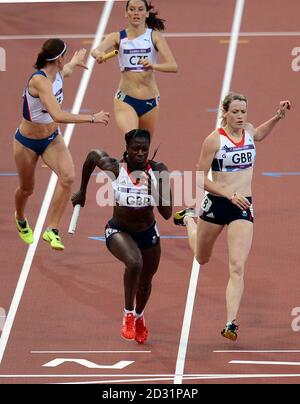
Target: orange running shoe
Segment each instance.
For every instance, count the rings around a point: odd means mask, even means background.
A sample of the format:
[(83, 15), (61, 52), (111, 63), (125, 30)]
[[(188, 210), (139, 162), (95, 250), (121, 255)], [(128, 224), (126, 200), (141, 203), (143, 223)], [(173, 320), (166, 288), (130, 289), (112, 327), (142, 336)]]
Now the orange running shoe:
[(237, 333), (237, 329), (238, 331), (239, 326), (234, 323), (234, 321), (230, 322), (232, 323), (226, 325), (225, 327), (221, 332), (221, 333), (224, 337), (229, 339), (233, 341), (236, 341), (238, 336)]
[(124, 314), (122, 328), (121, 332), (121, 336), (126, 340), (134, 340), (136, 332), (135, 331), (135, 318), (134, 314), (130, 313), (126, 314), (128, 315)]
[(148, 329), (146, 328), (144, 316), (140, 317), (141, 318), (136, 319), (135, 328), (136, 329), (135, 336), (135, 340), (140, 344), (144, 344), (142, 343), (146, 342), (148, 335)]

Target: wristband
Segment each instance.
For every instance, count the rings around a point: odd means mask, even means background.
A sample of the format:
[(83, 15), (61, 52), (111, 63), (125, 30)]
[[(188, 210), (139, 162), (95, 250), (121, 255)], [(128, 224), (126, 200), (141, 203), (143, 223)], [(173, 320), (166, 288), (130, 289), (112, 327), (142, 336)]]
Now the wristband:
[(283, 119), (285, 116), (285, 112), (286, 111), (282, 110), (279, 109), (276, 113), (277, 120), (278, 119)]
[(95, 115), (93, 112), (92, 117), (90, 123), (94, 123), (95, 121)]

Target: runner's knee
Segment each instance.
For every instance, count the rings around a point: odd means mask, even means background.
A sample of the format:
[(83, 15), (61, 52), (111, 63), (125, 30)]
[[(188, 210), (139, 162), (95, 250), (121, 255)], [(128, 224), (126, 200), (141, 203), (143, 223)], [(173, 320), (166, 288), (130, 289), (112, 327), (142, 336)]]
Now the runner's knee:
[(244, 274), (244, 262), (238, 259), (234, 260), (230, 260), (230, 264), (229, 262), (230, 268), (230, 276), (236, 278), (243, 278)]
[(126, 263), (125, 261), (126, 269), (129, 271), (136, 274), (140, 274), (142, 270), (143, 265), (142, 258), (132, 257), (134, 256), (127, 258)]
[(20, 186), (19, 189), (22, 193), (24, 197), (28, 197), (32, 195), (34, 190), (34, 187), (32, 186), (28, 187)]
[(67, 173), (61, 174), (59, 177), (59, 181), (62, 187), (67, 188), (71, 188), (71, 187), (73, 184), (75, 179), (75, 175), (73, 171), (69, 173)]

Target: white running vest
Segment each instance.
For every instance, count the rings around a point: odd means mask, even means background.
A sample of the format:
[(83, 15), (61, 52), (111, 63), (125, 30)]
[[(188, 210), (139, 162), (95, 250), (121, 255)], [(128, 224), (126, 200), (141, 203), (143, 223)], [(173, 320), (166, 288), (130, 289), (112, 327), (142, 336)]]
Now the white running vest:
[[(23, 96), (23, 116), (26, 120), (38, 123), (44, 124), (48, 124), (53, 122), (51, 115), (47, 112), (39, 97), (32, 96), (29, 92), (28, 85), (27, 85), (24, 91)], [(53, 88), (53, 93), (57, 100), (60, 105), (63, 100), (63, 80), (61, 74), (58, 72), (52, 86)], [(40, 70), (36, 72), (30, 77), (29, 81), (33, 76), (38, 75), (42, 75), (47, 78), (46, 72)]]
[[(135, 208), (140, 208), (152, 206), (155, 206), (155, 202), (153, 196), (149, 194), (148, 186), (148, 182), (141, 181), (138, 185), (134, 180), (126, 168), (126, 164), (120, 165), (120, 170), (118, 178), (112, 182), (112, 186), (114, 191), (115, 202), (120, 206)], [(147, 175), (151, 178), (152, 184), (157, 189), (157, 180), (149, 163), (147, 169)]]
[(240, 171), (246, 169), (252, 168), (254, 164), (256, 155), (256, 150), (254, 140), (250, 134), (247, 131), (243, 130), (243, 136), (242, 140), (238, 143), (233, 142), (226, 133), (223, 128), (219, 128), (218, 131), (220, 135), (220, 148), (216, 153), (214, 159), (212, 163), (212, 171), (217, 172), (233, 172)]
[(131, 40), (128, 39), (127, 35), (126, 30), (120, 31), (119, 58), (119, 63), (121, 71), (145, 72), (145, 68), (138, 63), (142, 59), (149, 59), (151, 64), (155, 64), (157, 61), (157, 50), (156, 50), (152, 40), (152, 36), (153, 30), (148, 28), (145, 33), (138, 37)]

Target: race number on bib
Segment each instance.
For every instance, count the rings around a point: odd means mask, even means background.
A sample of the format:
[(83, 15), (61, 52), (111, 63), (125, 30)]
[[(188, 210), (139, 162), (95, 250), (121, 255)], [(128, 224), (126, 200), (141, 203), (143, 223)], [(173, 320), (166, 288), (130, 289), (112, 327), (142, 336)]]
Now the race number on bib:
[(202, 202), (201, 207), (201, 208), (204, 212), (208, 212), (210, 209), (212, 205), (212, 202), (208, 197), (207, 195)]

